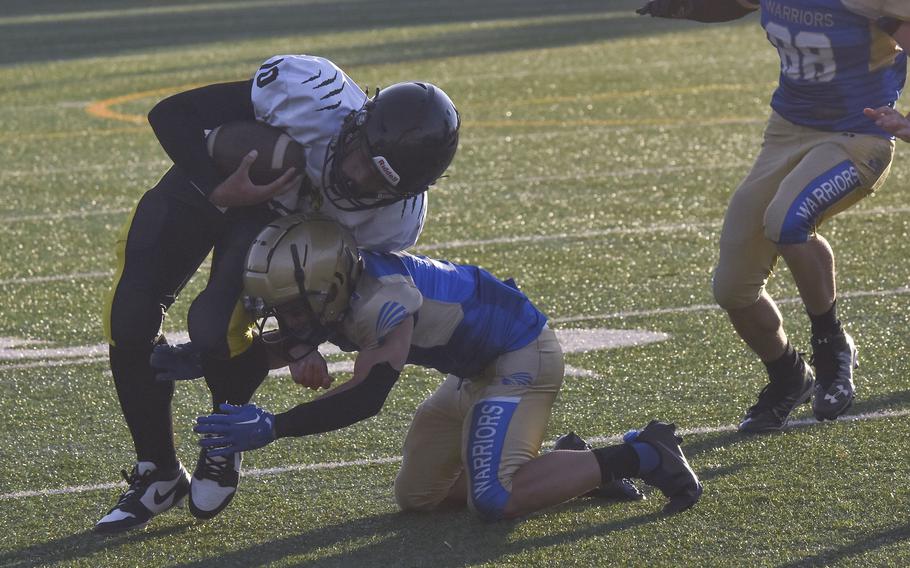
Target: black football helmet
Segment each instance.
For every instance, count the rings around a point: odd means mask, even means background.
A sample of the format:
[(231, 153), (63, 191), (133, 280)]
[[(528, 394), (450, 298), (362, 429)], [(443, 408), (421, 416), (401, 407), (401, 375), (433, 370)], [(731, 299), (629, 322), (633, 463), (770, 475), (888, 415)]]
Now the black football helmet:
[[(396, 84), (381, 90), (360, 109), (351, 113), (345, 120), (339, 133), (333, 140), (326, 154), (323, 172), (323, 184), (326, 196), (337, 207), (344, 210), (360, 210), (378, 207), (419, 195), (437, 180), (449, 166), (457, 150), (460, 119), (458, 111), (443, 90), (429, 83), (407, 82)], [(380, 194), (364, 197), (354, 183), (340, 169), (346, 155), (355, 151), (365, 151), (373, 160), (373, 164), (386, 182), (386, 190)]]

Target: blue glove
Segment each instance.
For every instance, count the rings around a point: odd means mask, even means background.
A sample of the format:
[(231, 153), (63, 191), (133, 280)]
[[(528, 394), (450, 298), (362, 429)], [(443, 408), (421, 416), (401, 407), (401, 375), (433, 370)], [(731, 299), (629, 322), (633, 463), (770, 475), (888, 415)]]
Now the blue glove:
[(155, 378), (159, 381), (168, 381), (196, 379), (203, 376), (203, 372), (200, 353), (191, 342), (174, 345), (163, 344), (155, 346), (149, 360), (151, 366), (156, 372)]
[(221, 403), (220, 408), (226, 414), (214, 414), (198, 417), (194, 432), (204, 435), (199, 439), (199, 445), (206, 450), (210, 457), (229, 456), (235, 453), (260, 448), (275, 440), (274, 426), (275, 420), (274, 415), (251, 404), (237, 406)]

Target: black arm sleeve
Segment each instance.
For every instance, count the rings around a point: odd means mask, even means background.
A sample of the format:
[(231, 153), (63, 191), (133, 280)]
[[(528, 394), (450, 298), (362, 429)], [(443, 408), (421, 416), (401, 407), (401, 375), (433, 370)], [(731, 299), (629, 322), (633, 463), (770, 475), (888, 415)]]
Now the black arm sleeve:
[(204, 130), (209, 130), (230, 121), (255, 119), (251, 96), (252, 80), (211, 85), (176, 94), (161, 101), (149, 112), (148, 120), (162, 147), (175, 164), (185, 173), (200, 193), (207, 197), (224, 178), (217, 170), (206, 149)]
[(276, 415), (275, 420), (275, 434), (277, 438), (315, 434), (339, 429), (376, 415), (380, 410), (400, 374), (386, 362), (373, 366), (364, 381), (358, 385), (347, 390), (306, 403), (301, 404), (286, 412)]
[[(729, 21), (741, 18), (746, 15), (754, 11), (759, 7), (755, 1), (755, 8), (747, 8), (737, 0), (690, 0), (691, 4), (691, 12), (688, 14), (687, 19), (708, 23)], [(752, 6), (752, 1), (750, 0), (747, 3)]]

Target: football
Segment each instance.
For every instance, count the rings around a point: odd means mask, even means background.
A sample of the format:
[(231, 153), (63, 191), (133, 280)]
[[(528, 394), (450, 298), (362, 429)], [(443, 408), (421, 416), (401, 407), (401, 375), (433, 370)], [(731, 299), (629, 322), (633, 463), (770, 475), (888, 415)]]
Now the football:
[(223, 124), (210, 132), (206, 139), (208, 151), (220, 172), (227, 177), (237, 169), (245, 155), (253, 150), (258, 150), (258, 156), (250, 168), (250, 179), (254, 184), (261, 185), (270, 183), (279, 177), (289, 168), (296, 167), (298, 175), (305, 172), (306, 161), (303, 147), (280, 129), (258, 121), (236, 121)]

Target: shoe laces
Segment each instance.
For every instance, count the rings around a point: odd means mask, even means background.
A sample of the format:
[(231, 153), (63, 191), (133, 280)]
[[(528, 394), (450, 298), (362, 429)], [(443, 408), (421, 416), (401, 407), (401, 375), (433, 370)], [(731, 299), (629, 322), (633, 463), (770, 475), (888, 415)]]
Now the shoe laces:
[(128, 485), (128, 489), (123, 493), (118, 501), (117, 506), (119, 506), (132, 498), (132, 496), (139, 493), (150, 485), (150, 480), (153, 470), (146, 471), (144, 474), (139, 474), (138, 467), (134, 466), (129, 475), (125, 469), (120, 470), (121, 475)]
[(227, 457), (218, 456), (214, 457), (205, 453), (202, 461), (203, 473), (204, 478), (219, 481), (223, 479), (227, 473), (233, 469), (233, 456)]

